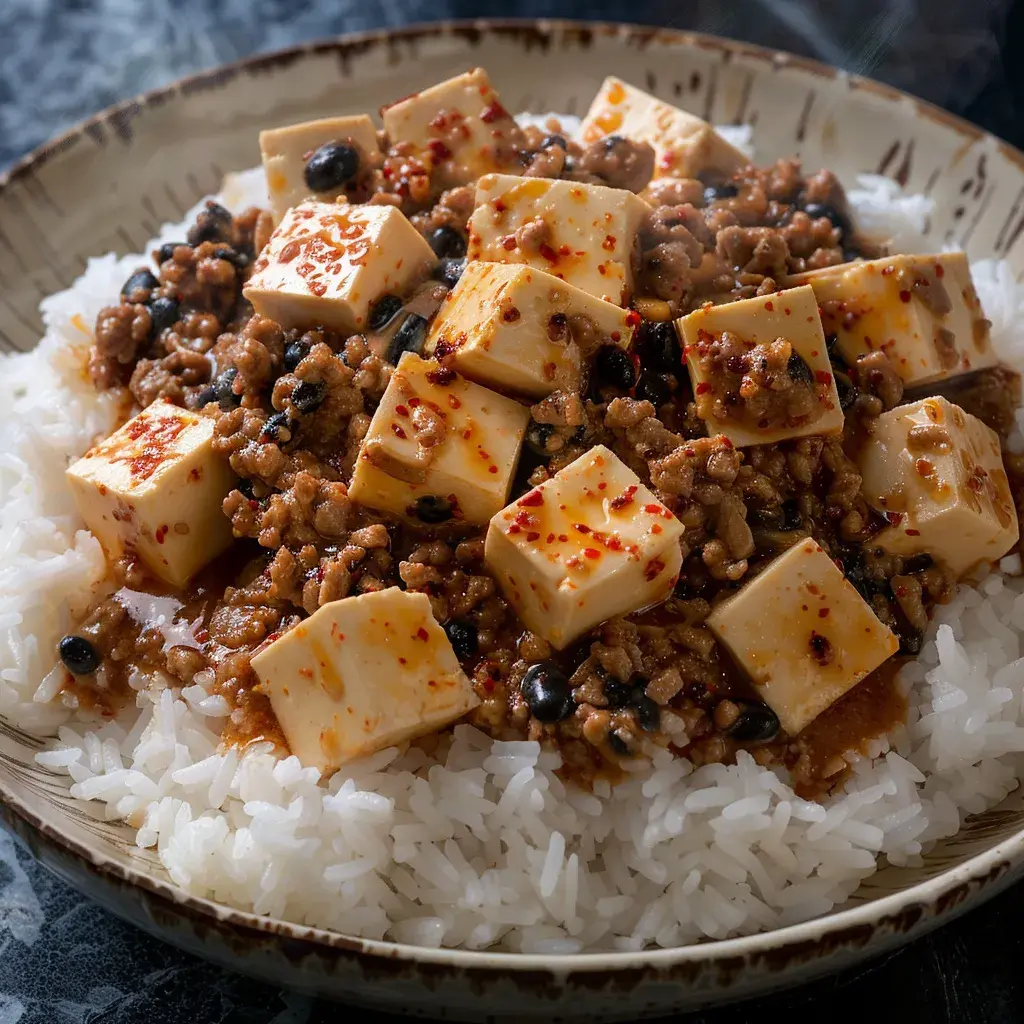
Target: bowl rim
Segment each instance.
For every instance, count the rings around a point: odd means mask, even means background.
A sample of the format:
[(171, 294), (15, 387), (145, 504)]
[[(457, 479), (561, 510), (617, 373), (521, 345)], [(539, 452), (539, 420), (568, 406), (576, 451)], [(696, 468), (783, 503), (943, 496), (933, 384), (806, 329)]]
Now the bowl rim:
[[(0, 818), (81, 862), (107, 882), (126, 883), (201, 920), (310, 944), (322, 950), (474, 971), (516, 973), (540, 971), (557, 976), (646, 968), (665, 970), (680, 965), (731, 961), (775, 953), (785, 947), (821, 947), (826, 936), (838, 941), (863, 935), (866, 928), (904, 934), (954, 916), (973, 888), (993, 897), (1024, 871), (1024, 827), (989, 848), (906, 889), (803, 922), (743, 936), (640, 951), (580, 953), (559, 956), (456, 948), (433, 948), (358, 937), (257, 914), (187, 893), (172, 881), (151, 876), (143, 866), (122, 865), (47, 823), (26, 801), (14, 795), (0, 773)], [(286, 65), (312, 56), (353, 50), (359, 52), (403, 42), (452, 35), (474, 38), (535, 32), (544, 36), (604, 37), (685, 49), (694, 48), (796, 69), (821, 78), (844, 79), (850, 89), (868, 92), (890, 103), (911, 103), (916, 115), (938, 123), (970, 142), (988, 138), (1024, 175), (1024, 153), (993, 134), (925, 100), (875, 80), (841, 70), (814, 59), (750, 43), (682, 29), (625, 22), (529, 17), (449, 19), (341, 34), (259, 53), (189, 75), (109, 106), (80, 121), (13, 162), (0, 175), (0, 193), (75, 144), (85, 134), (101, 125), (125, 125), (145, 107), (184, 94), (214, 88), (241, 73)]]

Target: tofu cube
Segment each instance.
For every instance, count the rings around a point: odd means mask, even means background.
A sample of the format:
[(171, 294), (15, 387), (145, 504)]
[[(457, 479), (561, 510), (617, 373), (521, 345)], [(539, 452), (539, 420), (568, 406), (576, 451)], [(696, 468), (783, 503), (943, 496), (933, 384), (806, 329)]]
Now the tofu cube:
[(465, 183), (509, 165), (514, 155), (514, 148), (521, 140), (521, 133), (513, 117), (506, 111), (483, 69), (476, 68), (382, 108), (381, 113), (385, 130), (392, 143), (399, 141), (411, 143), (420, 153), (426, 153), (432, 165), (447, 161), (452, 183)]
[(427, 595), (391, 588), (327, 603), (307, 619), (263, 645), (250, 661), (292, 751), (304, 765), (329, 773), (349, 761), (446, 726), (480, 704), (470, 682), (462, 670), (446, 634), (434, 618)]
[(360, 154), (360, 171), (367, 169), (381, 158), (375, 126), (367, 114), (315, 120), (261, 132), (259, 140), (271, 209), (275, 222), (280, 220), (287, 210), (310, 196), (329, 201), (347, 194), (344, 186), (326, 193), (316, 192), (305, 181), (306, 162), (318, 148), (330, 142), (343, 142), (354, 146)]
[(886, 353), (907, 386), (916, 387), (996, 364), (997, 358), (989, 338), (989, 323), (984, 317), (964, 253), (948, 253), (936, 255), (899, 255), (866, 262), (856, 262), (804, 273), (790, 279), (789, 284), (811, 284), (820, 305), (825, 334), (835, 333), (842, 357), (852, 366), (860, 356), (881, 349)]
[(477, 184), (476, 205), (469, 224), (468, 260), (526, 264), (556, 276), (594, 296), (617, 305), (625, 305), (633, 290), (632, 259), (641, 222), (650, 209), (645, 202), (629, 191), (569, 181), (493, 174), (482, 177)]
[(726, 141), (705, 121), (668, 104), (614, 77), (607, 77), (578, 130), (578, 139), (585, 146), (613, 134), (624, 136), (634, 141), (650, 143), (656, 154), (655, 177), (674, 177), (695, 178), (709, 172), (730, 176), (737, 170), (751, 163), (750, 158)]
[(437, 263), (431, 248), (400, 210), (390, 206), (336, 204), (308, 201), (288, 210), (255, 263), (254, 272), (242, 291), (257, 313), (279, 322), (285, 328), (304, 328), (320, 324), (349, 334), (364, 329), (370, 308), (383, 294), (403, 292)]
[(439, 311), (427, 342), (427, 351), (468, 378), (481, 384), (539, 399), (560, 388), (577, 389), (580, 375), (580, 351), (572, 342), (574, 327), (582, 321), (609, 342), (628, 349), (639, 315), (599, 299), (544, 272), (524, 265), (470, 262)]
[(998, 560), (1018, 541), (1019, 531), (1016, 509), (1003, 463), (999, 437), (987, 425), (942, 397), (932, 397), (885, 412), (875, 420), (870, 438), (859, 452), (858, 460), (863, 479), (862, 490), (870, 504), (883, 511), (890, 522), (872, 541), (893, 554), (908, 555), (927, 552), (960, 576), (981, 563)]
[(814, 540), (807, 538), (780, 555), (734, 595), (715, 607), (706, 623), (753, 683), (758, 695), (775, 711), (784, 730), (792, 737), (898, 650), (898, 639), (880, 621), (828, 555)]
[(222, 460), (212, 449), (213, 420), (160, 399), (146, 408), (68, 468), (65, 474), (83, 520), (103, 546), (110, 560), (132, 551), (160, 578), (175, 587), (182, 587), (200, 568), (227, 548), (233, 539), (230, 523), (222, 511), (222, 502), (237, 480), (226, 460)]
[(453, 370), (406, 352), (396, 367), (360, 448), (349, 493), (352, 500), (365, 506), (394, 513), (416, 523), (437, 523), (452, 519), (483, 525), (505, 504), (529, 417), (528, 408), (458, 376)]
[[(801, 436), (839, 434), (844, 428), (844, 418), (828, 356), (814, 291), (807, 285), (768, 295), (715, 306), (707, 305), (677, 321), (700, 417), (707, 422), (710, 434), (722, 433), (738, 447), (770, 443)], [(786, 389), (779, 386), (783, 380), (790, 382)]]
[(490, 521), (485, 544), (485, 562), (525, 626), (561, 650), (590, 629), (609, 618), (658, 604), (671, 594), (681, 568), (680, 538), (685, 527), (606, 446), (596, 446), (533, 490), (506, 507)]

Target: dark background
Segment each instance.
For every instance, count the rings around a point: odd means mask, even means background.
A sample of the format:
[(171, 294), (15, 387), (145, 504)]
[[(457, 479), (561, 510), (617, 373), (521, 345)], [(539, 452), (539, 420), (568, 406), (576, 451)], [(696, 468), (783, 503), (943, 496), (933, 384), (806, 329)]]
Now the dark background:
[[(501, 6), (474, 0), (203, 0), (0, 0), (0, 170), (52, 135), (103, 106), (197, 70), (257, 52), (332, 34), (442, 18), (493, 16), (576, 17), (669, 25), (730, 36), (802, 53), (889, 82), (961, 114), (1020, 146), (1024, 141), (1024, 0), (659, 0), (519, 1)], [(327, 1024), (351, 1013), (220, 971), (123, 925), (48, 874), (0, 830), (0, 1024)], [(688, 1018), (684, 1024), (736, 1024), (779, 1013), (796, 1020), (821, 1014), (837, 1020), (1006, 1024), (1024, 1020), (1024, 884), (913, 946), (866, 967), (784, 995)], [(356, 1011), (369, 1024), (386, 1019)], [(595, 69), (595, 88), (605, 69)]]

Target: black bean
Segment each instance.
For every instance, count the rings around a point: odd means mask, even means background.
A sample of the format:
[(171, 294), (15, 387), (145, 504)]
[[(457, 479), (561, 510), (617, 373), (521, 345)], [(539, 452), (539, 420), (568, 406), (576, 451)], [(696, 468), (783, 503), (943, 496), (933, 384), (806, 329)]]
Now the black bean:
[(525, 435), (525, 442), (530, 449), (543, 456), (551, 454), (546, 447), (548, 440), (554, 432), (554, 427), (550, 424), (541, 424), (531, 420)]
[(899, 640), (899, 653), (904, 655), (915, 656), (919, 655), (923, 646), (923, 634), (919, 631), (915, 630), (908, 626), (902, 629), (897, 629), (896, 633)]
[(312, 153), (307, 161), (304, 170), (304, 179), (307, 186), (315, 192), (323, 192), (340, 188), (357, 175), (359, 168), (359, 152), (354, 146), (339, 141), (327, 142)]
[(732, 738), (741, 742), (771, 741), (781, 729), (779, 720), (774, 711), (764, 703), (750, 701), (737, 700), (733, 701), (740, 707), (740, 715), (727, 731)]
[(834, 364), (846, 365), (841, 353), (839, 349), (837, 333), (833, 332), (825, 335), (826, 348), (829, 359)]
[(236, 489), (245, 497), (250, 500), (253, 500), (255, 496), (253, 482), (247, 479), (241, 479), (238, 483)]
[(202, 408), (211, 403), (218, 400), (217, 391), (215, 385), (209, 385), (200, 391), (196, 397), (195, 402), (196, 408)]
[(187, 242), (169, 242), (161, 245), (158, 251), (158, 260), (162, 263), (173, 258), (174, 251), (177, 247), (187, 245)]
[(609, 707), (617, 709), (628, 706), (633, 698), (635, 689), (628, 683), (624, 683), (610, 679), (604, 683), (603, 690)]
[(638, 354), (644, 367), (673, 373), (678, 372), (682, 362), (682, 351), (677, 332), (673, 323), (644, 321), (638, 330), (636, 340)]
[(605, 137), (602, 141), (602, 143), (606, 151), (611, 151), (624, 144), (628, 144), (628, 141), (622, 136), (613, 134)]
[(392, 339), (386, 357), (387, 361), (396, 365), (404, 352), (412, 352), (417, 355), (421, 354), (425, 343), (428, 323), (427, 318), (415, 313), (408, 313)]
[(260, 435), (262, 440), (271, 442), (286, 443), (292, 439), (293, 431), (293, 424), (287, 412), (283, 411), (271, 414), (265, 422)]
[(934, 559), (930, 554), (924, 553), (920, 553), (912, 556), (903, 561), (903, 574), (911, 574), (923, 571), (930, 568), (934, 565)]
[(539, 145), (542, 150), (556, 146), (564, 150), (567, 150), (567, 141), (561, 134), (551, 134), (544, 137)]
[(100, 663), (100, 656), (91, 642), (83, 637), (75, 635), (66, 635), (59, 642), (58, 650), (60, 659), (68, 671), (76, 675), (87, 675), (95, 672)]
[(613, 752), (620, 756), (631, 756), (631, 748), (627, 734), (622, 730), (616, 730), (608, 733), (608, 743)]
[(840, 408), (845, 412), (854, 404), (859, 395), (859, 390), (853, 383), (851, 379), (846, 373), (840, 372), (835, 372), (834, 377), (839, 398)]
[(544, 662), (530, 666), (521, 683), (521, 692), (534, 718), (543, 723), (554, 723), (564, 719), (574, 712), (575, 704), (567, 675), (556, 664)]
[(434, 278), (440, 281), (450, 289), (455, 287), (462, 275), (466, 264), (466, 259), (441, 259), (433, 273)]
[(233, 224), (233, 217), (229, 211), (212, 200), (208, 200), (204, 209), (197, 217), (194, 225), (188, 230), (187, 235), (188, 245), (197, 246), (205, 241), (230, 241)]
[(151, 320), (151, 336), (155, 336), (164, 330), (169, 328), (178, 321), (180, 313), (179, 304), (175, 299), (168, 297), (158, 297), (148, 304)]
[(159, 280), (150, 270), (143, 268), (134, 272), (125, 282), (120, 293), (122, 297), (131, 298), (134, 293), (151, 291), (159, 286)]
[(633, 361), (629, 354), (617, 345), (604, 345), (598, 350), (593, 369), (594, 384), (600, 388), (608, 387), (623, 391), (627, 391), (634, 387), (636, 380), (636, 373)]
[(403, 305), (402, 301), (397, 295), (385, 294), (374, 303), (369, 312), (367, 324), (371, 331), (381, 331), (393, 319), (401, 309)]
[(237, 367), (230, 367), (217, 377), (213, 385), (220, 408), (224, 411), (228, 411), (239, 406), (241, 402), (241, 396), (233, 391), (233, 385), (238, 373)]
[(437, 228), (432, 232), (428, 240), (430, 247), (439, 258), (461, 258), (465, 256), (467, 247), (466, 240), (462, 234), (453, 228), (445, 225)]
[(735, 197), (738, 193), (737, 187), (730, 183), (719, 183), (721, 184), (706, 185), (704, 191), (704, 203), (707, 207), (717, 200)]
[(672, 396), (672, 388), (666, 375), (644, 370), (640, 373), (635, 392), (637, 399), (650, 401), (656, 408), (670, 401)]
[(800, 505), (798, 500), (794, 498), (785, 500), (781, 505), (783, 515), (782, 530), (794, 530), (803, 527), (803, 517), (800, 510)]
[(850, 223), (846, 216), (830, 205), (822, 203), (813, 202), (804, 204), (803, 208), (805, 213), (813, 219), (826, 218), (845, 235), (850, 229)]
[(424, 495), (418, 498), (413, 509), (414, 515), (421, 521), (428, 524), (437, 524), (445, 522), (451, 519), (453, 514), (451, 503), (445, 498), (435, 495)]
[(220, 246), (211, 253), (212, 258), (222, 259), (239, 269), (249, 266), (250, 258), (244, 253), (240, 252), (229, 246)]
[(288, 372), (293, 372), (309, 352), (311, 347), (308, 342), (299, 339), (289, 342), (284, 349), (283, 358), (283, 363), (284, 369)]
[(317, 409), (324, 399), (327, 389), (325, 383), (321, 380), (314, 381), (302, 380), (296, 385), (291, 394), (290, 399), (292, 407), (301, 414), (308, 414)]
[(787, 365), (787, 372), (792, 381), (796, 383), (813, 384), (814, 380), (814, 376), (810, 368), (807, 363), (799, 353), (794, 350), (789, 359)]
[(660, 726), (660, 708), (654, 700), (644, 694), (635, 701), (634, 706), (638, 723), (643, 730), (649, 732), (657, 731)]
[(444, 630), (459, 661), (468, 660), (478, 653), (478, 629), (474, 624), (459, 620), (452, 620), (444, 626)]

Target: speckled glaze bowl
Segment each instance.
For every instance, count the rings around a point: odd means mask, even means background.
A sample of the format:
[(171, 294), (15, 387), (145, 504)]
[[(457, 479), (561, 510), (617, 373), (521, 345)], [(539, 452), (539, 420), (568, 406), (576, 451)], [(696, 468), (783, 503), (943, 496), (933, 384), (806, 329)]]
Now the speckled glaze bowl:
[[(90, 254), (138, 251), (162, 221), (175, 221), (204, 193), (217, 190), (224, 172), (258, 163), (257, 130), (310, 117), (366, 111), (477, 64), (487, 67), (510, 110), (582, 112), (609, 71), (713, 121), (751, 123), (760, 159), (799, 154), (808, 170), (827, 165), (848, 179), (861, 170), (883, 172), (938, 201), (929, 233), (936, 247), (954, 241), (975, 257), (999, 255), (1024, 274), (1024, 155), (976, 128), (892, 89), (783, 53), (670, 30), (557, 22), (444, 24), (329, 41), (259, 57), (200, 75), (108, 110), (38, 150), (0, 179), (0, 348), (29, 350), (40, 336), (39, 298), (72, 283)], [(880, 870), (843, 909), (822, 919), (764, 934), (670, 950), (557, 958), (419, 948), (362, 940), (259, 917), (188, 896), (171, 883), (152, 853), (135, 850), (129, 833), (68, 796), (67, 780), (32, 763), (43, 742), (0, 721), (0, 813), (46, 865), (109, 909), (172, 943), (268, 981), (347, 1001), (413, 1014), (461, 1019), (634, 1019), (736, 999), (805, 981), (891, 949), (997, 893), (1024, 873), (1024, 799), (1016, 793), (934, 850), (921, 868)]]

